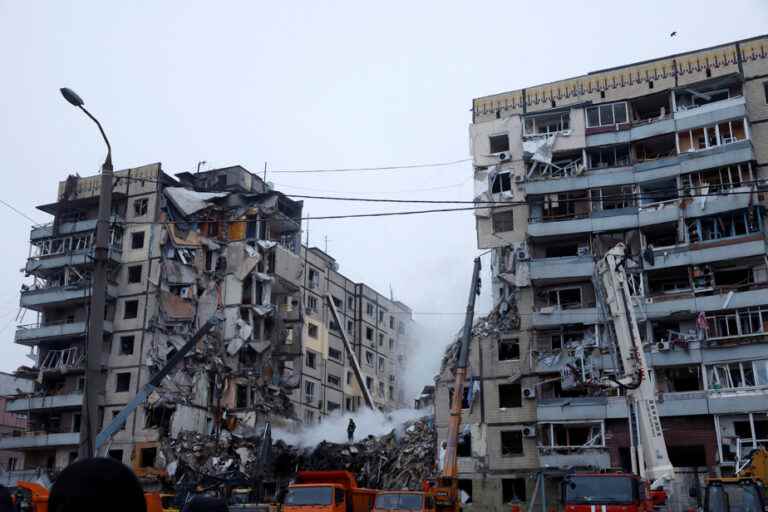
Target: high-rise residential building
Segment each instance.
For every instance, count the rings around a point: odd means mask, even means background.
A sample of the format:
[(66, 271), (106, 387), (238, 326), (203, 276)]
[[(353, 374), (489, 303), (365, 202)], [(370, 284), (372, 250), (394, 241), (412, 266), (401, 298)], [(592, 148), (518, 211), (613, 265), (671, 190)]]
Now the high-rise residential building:
[[(223, 320), (197, 344), (110, 440), (107, 454), (129, 464), (147, 483), (164, 474), (165, 445), (183, 429), (212, 434), (222, 431), (248, 433), (267, 422), (286, 428), (298, 428), (302, 423), (320, 421), (323, 415), (358, 409), (362, 390), (350, 372), (349, 356), (327, 311), (326, 296), (329, 292), (349, 325), (349, 347), (355, 351), (377, 405), (386, 410), (401, 406), (400, 372), (407, 348), (405, 337), (411, 317), (409, 308), (341, 275), (332, 257), (301, 244), (302, 202), (292, 200), (240, 166), (169, 176), (158, 163), (116, 172), (113, 191), (107, 296), (101, 357), (103, 388), (98, 391), (101, 428), (108, 423), (203, 324), (216, 315)], [(36, 316), (36, 322), (18, 327), (14, 341), (28, 347), (36, 363), (17, 372), (36, 379), (36, 386), (8, 402), (8, 410), (25, 414), (29, 421), (24, 435), (0, 438), (0, 448), (23, 451), (23, 469), (59, 470), (77, 458), (84, 390), (85, 349), (91, 292), (92, 250), (100, 189), (100, 176), (71, 176), (59, 184), (56, 202), (37, 207), (53, 217), (53, 223), (32, 228), (25, 272), (30, 281), (21, 290), (21, 306)]]
[[(464, 419), (467, 425), (459, 461), (461, 487), (472, 495), (475, 510), (498, 510), (508, 502), (530, 503), (537, 489), (545, 489), (548, 505), (557, 506), (563, 475), (577, 469), (632, 468), (626, 404), (622, 396), (597, 384), (617, 370), (593, 280), (596, 261), (618, 242), (626, 243), (633, 301), (656, 388), (666, 443), (676, 472), (674, 510), (696, 505), (688, 489), (701, 485), (704, 475), (730, 475), (751, 449), (768, 441), (768, 271), (766, 267), (766, 178), (768, 174), (768, 35), (751, 39), (593, 72), (586, 75), (474, 99), (470, 133), (477, 201), (509, 201), (508, 205), (488, 204), (475, 212), (478, 248), (492, 250), (492, 286), (496, 306), (489, 321), (475, 331)], [(438, 381), (436, 397), (439, 436), (445, 437), (452, 375), (444, 370)]]

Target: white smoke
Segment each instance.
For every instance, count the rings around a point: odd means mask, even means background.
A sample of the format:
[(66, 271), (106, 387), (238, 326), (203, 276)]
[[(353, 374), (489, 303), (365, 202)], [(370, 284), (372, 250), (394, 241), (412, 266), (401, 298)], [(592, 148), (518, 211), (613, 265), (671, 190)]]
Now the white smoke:
[(372, 435), (377, 437), (390, 433), (393, 429), (402, 432), (405, 423), (423, 416), (425, 412), (412, 409), (402, 409), (386, 413), (365, 408), (356, 413), (340, 415), (334, 414), (323, 417), (322, 423), (314, 424), (308, 427), (304, 427), (296, 433), (281, 429), (273, 429), (272, 434), (273, 438), (281, 440), (290, 445), (308, 447), (313, 447), (323, 441), (335, 443), (347, 443), (347, 426), (351, 417), (356, 425), (354, 440), (358, 441)]

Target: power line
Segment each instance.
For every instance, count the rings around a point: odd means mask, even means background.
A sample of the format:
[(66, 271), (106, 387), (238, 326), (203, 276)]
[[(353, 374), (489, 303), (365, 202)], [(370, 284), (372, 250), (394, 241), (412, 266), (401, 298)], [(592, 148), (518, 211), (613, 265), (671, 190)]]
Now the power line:
[(444, 162), (412, 164), (373, 167), (343, 168), (313, 169), (286, 169), (271, 171), (274, 173), (336, 173), (370, 171), (382, 171), (401, 170), (423, 168), (427, 168), (444, 167), (472, 161), (471, 157), (462, 159)]
[(16, 213), (20, 215), (34, 224), (39, 224), (39, 221), (36, 220), (21, 211), (5, 201), (1, 199), (0, 198), (0, 203), (4, 205)]

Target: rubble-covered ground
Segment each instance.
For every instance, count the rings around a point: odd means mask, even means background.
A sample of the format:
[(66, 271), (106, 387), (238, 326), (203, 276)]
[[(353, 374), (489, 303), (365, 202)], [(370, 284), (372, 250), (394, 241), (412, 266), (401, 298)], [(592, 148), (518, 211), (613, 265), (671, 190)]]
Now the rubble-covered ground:
[(377, 437), (371, 436), (350, 444), (322, 442), (314, 447), (296, 447), (279, 440), (266, 447), (262, 446), (261, 436), (240, 437), (225, 431), (219, 436), (207, 436), (191, 431), (182, 431), (176, 438), (163, 441), (162, 452), (171, 483), (179, 488), (214, 487), (222, 484), (235, 485), (251, 485), (260, 481), (288, 482), (298, 470), (346, 470), (355, 474), (360, 486), (379, 489), (420, 489), (422, 480), (435, 476), (435, 431), (432, 417), (426, 417), (404, 423), (401, 429), (394, 429), (388, 434)]

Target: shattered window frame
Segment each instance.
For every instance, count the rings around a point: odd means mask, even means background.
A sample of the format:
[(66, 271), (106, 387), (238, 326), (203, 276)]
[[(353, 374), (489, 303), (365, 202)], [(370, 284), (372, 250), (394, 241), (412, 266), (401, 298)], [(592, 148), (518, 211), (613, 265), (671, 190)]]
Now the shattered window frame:
[(120, 337), (119, 355), (133, 355), (135, 348), (135, 335), (125, 335)]
[(520, 361), (520, 349), (519, 338), (507, 338), (497, 340), (497, 357), (498, 361)]
[(368, 302), (366, 302), (366, 316), (371, 317), (375, 316), (374, 315), (374, 307), (372, 303)]
[[(523, 434), (522, 430), (503, 430), (499, 432), (500, 446), (500, 452), (502, 457), (520, 457), (525, 455), (524, 442)], [(519, 451), (517, 449), (519, 444)]]
[(319, 335), (319, 329), (318, 325), (313, 323), (314, 322), (307, 322), (307, 333), (309, 337), (314, 339), (318, 339)]
[(369, 350), (365, 350), (365, 355), (366, 365), (371, 366), (369, 367), (374, 367), (375, 361), (375, 357), (373, 352)]
[(504, 383), (498, 385), (498, 389), (499, 409), (508, 409), (521, 408), (523, 404), (522, 391), (522, 386), (518, 381), (513, 383)]
[(512, 209), (508, 209), (510, 210), (493, 212), (491, 216), (493, 231), (496, 232), (507, 232), (514, 231), (514, 213)]
[(139, 304), (139, 299), (133, 299), (131, 300), (125, 300), (123, 308), (123, 319), (134, 319), (138, 318)]
[(492, 135), (488, 136), (489, 142), (489, 150), (490, 154), (496, 154), (504, 152), (508, 152), (510, 149), (510, 141), (508, 133), (501, 133)]
[(330, 373), (328, 373), (327, 377), (327, 381), (329, 385), (334, 385), (332, 386), (340, 387), (341, 385), (341, 378), (337, 375)]
[(527, 501), (527, 497), (526, 478), (502, 478), (502, 503), (514, 503)]
[(115, 381), (115, 392), (118, 393), (126, 392), (130, 391), (131, 379), (131, 372), (121, 372), (116, 374)]
[[(628, 121), (628, 110), (626, 101), (605, 104), (601, 104), (586, 108), (586, 128), (596, 128), (612, 126), (620, 124), (626, 124)], [(597, 113), (597, 122), (595, 125), (590, 118), (591, 113)], [(620, 107), (618, 110), (623, 112), (623, 120), (618, 120), (617, 111), (617, 106)]]
[(147, 214), (148, 210), (149, 201), (146, 197), (144, 198), (138, 198), (133, 201), (133, 209), (134, 217), (141, 217)]
[(315, 399), (315, 382), (311, 380), (307, 379), (304, 383), (304, 388), (305, 402), (309, 403), (313, 403)]
[(340, 362), (343, 362), (343, 355), (342, 351), (332, 347), (329, 347), (328, 355), (329, 359)]
[(131, 233), (131, 249), (136, 250), (143, 249), (145, 242), (145, 231), (136, 231)]
[(143, 264), (134, 265), (128, 266), (127, 271), (127, 284), (137, 284), (141, 283), (142, 278), (143, 274)]
[(372, 327), (368, 326), (366, 328), (366, 332), (365, 336), (367, 341), (373, 341), (374, 337), (374, 330)]
[(309, 368), (316, 369), (317, 365), (317, 358), (315, 353), (309, 350), (307, 350), (305, 356), (305, 366)]

